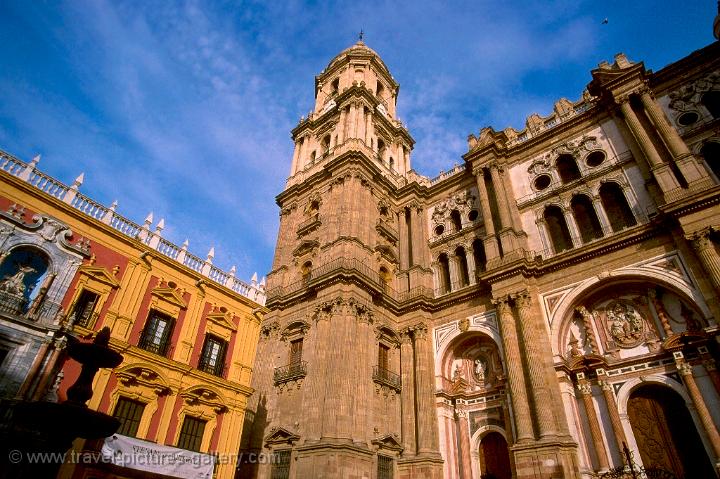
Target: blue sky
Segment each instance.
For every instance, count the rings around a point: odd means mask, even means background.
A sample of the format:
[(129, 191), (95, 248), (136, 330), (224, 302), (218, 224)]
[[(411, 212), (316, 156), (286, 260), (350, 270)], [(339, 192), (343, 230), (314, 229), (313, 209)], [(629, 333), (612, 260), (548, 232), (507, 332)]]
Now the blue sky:
[(203, 258), (212, 245), (216, 248), (215, 264), (226, 269), (236, 264), (239, 277), (248, 280), (255, 270), (262, 276), (270, 270), (278, 225), (278, 209), (273, 199), (283, 188), (293, 154), (289, 131), (313, 106), (314, 78), (338, 52), (355, 42), (362, 27), (367, 44), (379, 53), (400, 85), (399, 115), (417, 141), (412, 157), (414, 169), (431, 177), (461, 161), (468, 135), (485, 126), (522, 128), (529, 113), (548, 114), (559, 96), (576, 100), (590, 80), (590, 70), (620, 51), (654, 71), (713, 41), (711, 24), (717, 8), (715, 0), (671, 1), (380, 1), (347, 2), (253, 1), (72, 1), (2, 1), (0, 5), (0, 148), (27, 160), (42, 153), (40, 168), (67, 183), (85, 171), (83, 192), (107, 206), (117, 198), (119, 212), (140, 224), (149, 211), (166, 220), (164, 236), (179, 244), (188, 237), (191, 251)]

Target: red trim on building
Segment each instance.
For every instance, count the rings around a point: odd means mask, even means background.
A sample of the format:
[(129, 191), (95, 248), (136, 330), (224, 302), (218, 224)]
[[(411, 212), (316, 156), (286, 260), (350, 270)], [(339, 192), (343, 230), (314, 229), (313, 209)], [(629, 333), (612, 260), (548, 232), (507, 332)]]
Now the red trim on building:
[(217, 448), (219, 441), (220, 432), (222, 428), (223, 418), (224, 420), (224, 414), (219, 414), (215, 417), (217, 421), (209, 447), (209, 452), (217, 451)]
[(194, 367), (198, 365), (207, 327), (207, 314), (211, 313), (212, 306), (210, 303), (206, 302), (203, 309), (195, 338), (195, 343), (191, 352), (190, 365)]
[(175, 434), (178, 426), (179, 414), (180, 410), (182, 406), (183, 399), (180, 395), (176, 395), (175, 405), (173, 407), (173, 411), (171, 415), (171, 419), (169, 425), (166, 436), (163, 441), (165, 445), (175, 446), (174, 441)]
[(159, 278), (155, 276), (151, 276), (144, 294), (140, 307), (133, 323), (132, 329), (128, 339), (129, 344), (133, 345), (137, 345), (140, 339), (141, 332), (145, 325), (149, 311), (149, 306), (152, 296), (151, 292), (159, 283)]
[(167, 396), (160, 396), (157, 400), (157, 408), (151, 419), (147, 434), (147, 440), (153, 441), (157, 441), (157, 437), (163, 410), (164, 410), (166, 401), (167, 401)]

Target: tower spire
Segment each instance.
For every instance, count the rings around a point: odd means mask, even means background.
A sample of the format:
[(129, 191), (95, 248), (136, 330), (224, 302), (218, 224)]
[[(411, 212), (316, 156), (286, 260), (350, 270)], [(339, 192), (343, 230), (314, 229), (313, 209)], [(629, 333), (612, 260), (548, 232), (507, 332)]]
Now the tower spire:
[(361, 29), (359, 33), (358, 43), (363, 43), (364, 36), (364, 32), (362, 28)]

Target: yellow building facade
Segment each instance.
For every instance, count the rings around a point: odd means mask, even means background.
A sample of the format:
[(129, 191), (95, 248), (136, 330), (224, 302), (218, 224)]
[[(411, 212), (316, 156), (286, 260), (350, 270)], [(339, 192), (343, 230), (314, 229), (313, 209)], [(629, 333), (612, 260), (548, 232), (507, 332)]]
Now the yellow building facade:
[[(252, 393), (250, 382), (260, 324), (264, 311), (264, 288), (256, 280), (246, 283), (212, 265), (213, 251), (204, 260), (187, 252), (187, 244), (179, 247), (162, 238), (163, 220), (153, 228), (151, 215), (140, 226), (78, 193), (82, 177), (69, 187), (39, 172), (36, 159), (27, 164), (8, 154), (2, 154), (0, 164), (1, 255), (7, 286), (3, 299), (2, 335), (10, 337), (0, 370), (4, 384), (14, 384), (3, 396), (27, 399), (62, 399), (79, 374), (79, 364), (64, 358), (63, 345), (68, 339), (90, 340), (103, 327), (111, 328), (110, 346), (125, 357), (115, 370), (101, 370), (96, 376), (89, 407), (121, 419), (118, 434), (170, 453), (190, 454), (191, 459), (215, 463), (214, 478), (232, 478), (235, 473), (235, 456), (238, 450), (247, 400)], [(121, 465), (95, 461), (81, 466), (65, 463), (59, 477), (174, 477), (162, 467), (148, 472), (129, 463)], [(76, 450), (98, 450), (102, 444), (76, 443)], [(16, 278), (14, 290), (9, 278)], [(36, 312), (48, 311), (44, 318)]]

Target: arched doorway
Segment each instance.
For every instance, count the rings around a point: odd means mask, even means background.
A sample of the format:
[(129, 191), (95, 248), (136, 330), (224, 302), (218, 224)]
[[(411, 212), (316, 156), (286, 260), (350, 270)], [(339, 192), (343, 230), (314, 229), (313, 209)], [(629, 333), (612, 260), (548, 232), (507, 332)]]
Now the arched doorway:
[(480, 449), (481, 479), (510, 479), (512, 475), (511, 470), (508, 446), (504, 437), (499, 432), (491, 431), (482, 438), (480, 445)]
[(658, 385), (647, 385), (639, 388), (632, 392), (628, 401), (628, 415), (644, 467), (660, 468), (674, 473), (677, 477), (689, 478), (714, 477), (714, 472), (692, 419), (682, 398), (670, 388)]

